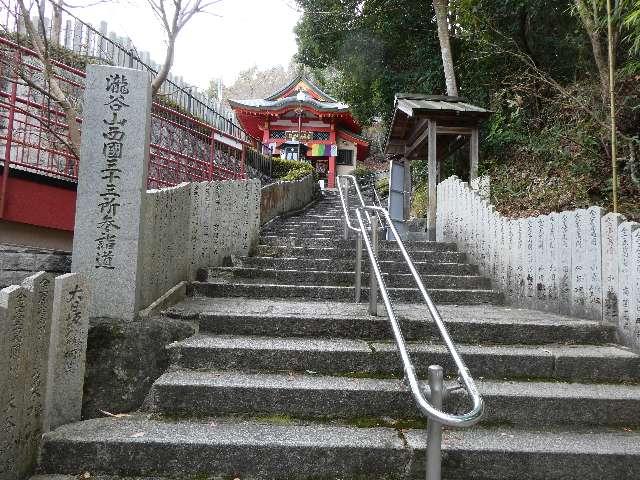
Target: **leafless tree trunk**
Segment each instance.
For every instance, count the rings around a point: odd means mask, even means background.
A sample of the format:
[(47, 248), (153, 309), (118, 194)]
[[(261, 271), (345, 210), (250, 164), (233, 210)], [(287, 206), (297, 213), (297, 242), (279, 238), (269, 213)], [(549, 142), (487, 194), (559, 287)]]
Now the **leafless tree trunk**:
[(178, 36), (183, 27), (196, 15), (200, 13), (207, 13), (207, 9), (214, 4), (219, 2), (219, 0), (147, 0), (147, 2), (160, 22), (165, 32), (167, 39), (167, 47), (165, 59), (157, 75), (152, 83), (152, 93), (155, 97), (161, 86), (166, 80), (173, 64), (175, 52), (175, 43)]
[(439, 41), (440, 45), (447, 91), (448, 96), (458, 96), (458, 91), (450, 43), (448, 23), (448, 0), (433, 0), (433, 4), (436, 16)]
[(63, 0), (58, 0), (58, 3), (52, 3), (53, 11), (52, 25), (51, 32), (51, 40), (58, 45), (60, 44), (61, 33), (62, 27), (62, 10)]
[[(31, 41), (31, 45), (42, 65), (44, 82), (44, 85), (38, 85), (27, 75), (18, 73), (22, 80), (57, 103), (64, 113), (68, 127), (69, 141), (69, 148), (76, 157), (79, 158), (80, 142), (80, 130), (77, 121), (78, 112), (60, 86), (58, 81), (55, 76), (55, 71), (53, 65), (49, 56), (49, 52), (46, 38), (40, 35), (37, 28), (33, 23), (29, 15), (29, 10), (26, 6), (24, 0), (17, 0), (27, 34)], [(40, 22), (43, 19), (41, 10), (39, 9)], [(20, 69), (17, 65), (15, 69)]]

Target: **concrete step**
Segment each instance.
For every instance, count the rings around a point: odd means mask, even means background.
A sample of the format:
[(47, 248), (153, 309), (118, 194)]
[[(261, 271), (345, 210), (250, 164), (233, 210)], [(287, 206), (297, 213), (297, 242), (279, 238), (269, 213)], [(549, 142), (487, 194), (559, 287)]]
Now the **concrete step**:
[[(294, 285), (353, 286), (355, 281), (355, 272), (292, 270), (264, 269), (254, 268), (232, 267), (216, 267), (208, 270), (208, 280), (218, 282), (224, 281), (229, 282), (241, 281), (243, 283), (264, 283)], [(422, 275), (421, 279), (427, 288), (440, 289), (489, 289), (491, 285), (488, 278), (474, 275), (457, 276), (449, 275)], [(415, 288), (417, 283), (411, 274), (384, 274), (387, 287), (396, 287)], [(361, 277), (364, 286), (369, 284), (370, 274), (365, 272)]]
[[(233, 265), (239, 267), (290, 270), (335, 271), (354, 271), (355, 265), (355, 259), (347, 260), (333, 259), (293, 258), (257, 256), (255, 257), (234, 257)], [(467, 263), (422, 261), (414, 261), (415, 267), (420, 274), (471, 275), (478, 274), (478, 267)], [(377, 262), (384, 273), (410, 273), (406, 263), (387, 260)], [(369, 271), (369, 262), (363, 253), (362, 270), (365, 272)]]
[[(264, 246), (258, 246), (255, 256), (261, 256), (281, 258), (299, 258), (355, 260), (355, 249), (339, 248), (292, 247), (272, 246)], [(466, 259), (465, 253), (454, 251), (414, 251), (410, 253), (412, 261), (438, 263), (464, 263)], [(381, 250), (378, 254), (378, 259), (384, 261), (395, 261), (404, 263), (404, 260), (399, 250)], [(363, 258), (368, 256), (366, 251), (363, 251)]]
[[(363, 418), (424, 419), (405, 383), (396, 379), (356, 378), (302, 374), (269, 374), (259, 373), (178, 370), (164, 374), (153, 384), (151, 412), (172, 416), (205, 416), (247, 414), (260, 416), (279, 415), (326, 420)], [(538, 427), (569, 425), (578, 426), (640, 426), (640, 385), (612, 385), (568, 383), (501, 381), (479, 381), (477, 386), (485, 402), (485, 411), (482, 424), (504, 424), (523, 427), (531, 426)], [(444, 404), (444, 410), (452, 413), (468, 411), (469, 403), (463, 390), (456, 390), (449, 395)], [(448, 383), (453, 387), (458, 383)]]
[[(355, 239), (345, 240), (343, 238), (326, 241), (310, 238), (306, 240), (300, 237), (284, 237), (264, 235), (260, 237), (260, 245), (271, 246), (291, 247), (338, 248), (345, 248), (355, 250), (356, 243)], [(418, 251), (457, 251), (457, 244), (450, 242), (414, 241), (403, 243), (409, 252)], [(398, 244), (394, 241), (381, 240), (378, 247), (382, 250), (388, 250), (399, 251)]]
[[(241, 420), (222, 418), (182, 421), (165, 421), (134, 417), (95, 419), (65, 426), (44, 435), (41, 469), (46, 474), (77, 474), (83, 472), (98, 472), (104, 475), (137, 476), (159, 476), (210, 475), (219, 478), (266, 479), (424, 478), (425, 431), (412, 429), (370, 428), (312, 423), (300, 424), (276, 424), (260, 420)], [(536, 430), (474, 428), (463, 430), (445, 430), (443, 436), (444, 463), (443, 472), (444, 479), (527, 480), (579, 480), (634, 479), (640, 477), (640, 434), (616, 429), (568, 430), (564, 429)]]
[[(329, 286), (246, 283), (237, 282), (230, 283), (215, 280), (207, 282), (191, 282), (187, 294), (212, 297), (230, 297), (228, 296), (255, 298), (259, 299), (270, 298), (290, 299), (291, 298), (320, 299), (344, 301), (352, 301), (355, 297), (355, 288), (348, 286)], [(434, 303), (466, 305), (473, 304), (500, 304), (503, 300), (502, 294), (498, 291), (486, 289), (434, 289), (426, 288)], [(422, 296), (417, 288), (388, 288), (389, 295), (393, 301), (414, 303), (422, 300)], [(369, 289), (362, 287), (362, 301), (366, 301)]]
[[(170, 309), (166, 314), (179, 318), (193, 318), (199, 320), (200, 330), (218, 334), (271, 336), (280, 337), (326, 337), (371, 340), (389, 340), (393, 338), (389, 321), (383, 307), (379, 311), (379, 316), (368, 315), (365, 305), (354, 303), (262, 300), (246, 299), (239, 305), (237, 298), (194, 298)], [(477, 306), (455, 306), (439, 305), (439, 310), (452, 337), (456, 342), (474, 344), (527, 344), (534, 345), (554, 343), (583, 344), (603, 344), (615, 342), (615, 325), (604, 325), (594, 321), (573, 319), (547, 313), (489, 305)], [(396, 305), (395, 311), (400, 320), (404, 337), (408, 340), (424, 340), (437, 343), (441, 339), (425, 304)]]
[[(402, 376), (403, 370), (394, 341), (369, 341), (337, 338), (269, 337), (201, 334), (170, 345), (173, 364), (179, 368), (196, 369), (245, 370), (271, 372), (286, 371), (302, 372), (310, 371), (322, 374), (359, 376)], [(558, 381), (597, 382), (637, 382), (640, 378), (640, 357), (630, 351), (613, 346), (565, 345), (519, 346), (484, 346), (461, 344), (457, 347), (474, 378), (513, 379), (540, 379)], [(427, 344), (423, 342), (409, 342), (408, 346), (418, 375), (425, 378), (429, 364), (442, 364), (446, 376), (457, 377), (457, 370), (446, 348), (439, 344)]]

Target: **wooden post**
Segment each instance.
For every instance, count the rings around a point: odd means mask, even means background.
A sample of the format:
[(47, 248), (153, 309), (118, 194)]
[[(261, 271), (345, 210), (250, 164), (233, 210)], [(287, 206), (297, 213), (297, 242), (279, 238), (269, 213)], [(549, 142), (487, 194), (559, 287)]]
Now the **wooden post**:
[(478, 177), (478, 169), (479, 147), (479, 129), (475, 127), (472, 131), (470, 143), (470, 172), (469, 181), (470, 183)]
[(437, 125), (435, 120), (428, 120), (428, 169), (429, 191), (428, 223), (427, 228), (428, 240), (435, 240), (436, 226), (437, 192)]

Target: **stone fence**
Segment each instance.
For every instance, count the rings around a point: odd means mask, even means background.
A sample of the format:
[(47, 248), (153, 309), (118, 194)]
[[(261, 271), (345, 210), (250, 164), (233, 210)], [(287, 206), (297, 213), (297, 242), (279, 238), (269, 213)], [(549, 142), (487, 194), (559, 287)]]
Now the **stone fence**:
[(276, 217), (285, 213), (301, 209), (310, 203), (313, 199), (316, 186), (313, 175), (309, 175), (301, 179), (293, 181), (273, 183), (262, 188), (261, 194), (260, 213), (260, 223), (264, 224)]
[(182, 281), (195, 279), (199, 269), (221, 265), (230, 255), (247, 255), (257, 244), (259, 232), (259, 210), (260, 182), (256, 180), (230, 180), (213, 182), (185, 183), (175, 187), (147, 191), (144, 200), (144, 218), (142, 222), (142, 255), (141, 296), (140, 305), (146, 307), (171, 288)]
[(638, 223), (626, 221), (622, 215), (610, 213), (605, 215), (603, 208), (595, 207), (520, 219), (509, 219), (496, 212), (494, 208), (466, 183), (454, 176), (438, 184), (437, 240), (454, 242), (478, 265), (482, 274), (489, 276), (511, 305), (609, 322), (617, 325), (620, 340), (640, 351), (640, 228)]
[(22, 480), (29, 477), (34, 467), (42, 433), (60, 426), (80, 419), (82, 402), (88, 322), (89, 289), (83, 276), (76, 274), (66, 274), (55, 278), (49, 273), (39, 272), (23, 280), (22, 285), (13, 285), (0, 290), (0, 423), (2, 430), (0, 437), (0, 471), (3, 480)]

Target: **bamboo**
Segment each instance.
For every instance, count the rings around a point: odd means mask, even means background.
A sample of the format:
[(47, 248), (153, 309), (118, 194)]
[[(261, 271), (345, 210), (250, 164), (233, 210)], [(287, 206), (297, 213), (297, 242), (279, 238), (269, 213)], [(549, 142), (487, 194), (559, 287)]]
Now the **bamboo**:
[(613, 201), (613, 212), (618, 213), (618, 184), (617, 161), (617, 149), (615, 107), (615, 63), (613, 39), (612, 10), (612, 5), (611, 0), (607, 0), (608, 45), (609, 67), (609, 83), (610, 105), (611, 151), (612, 173)]

